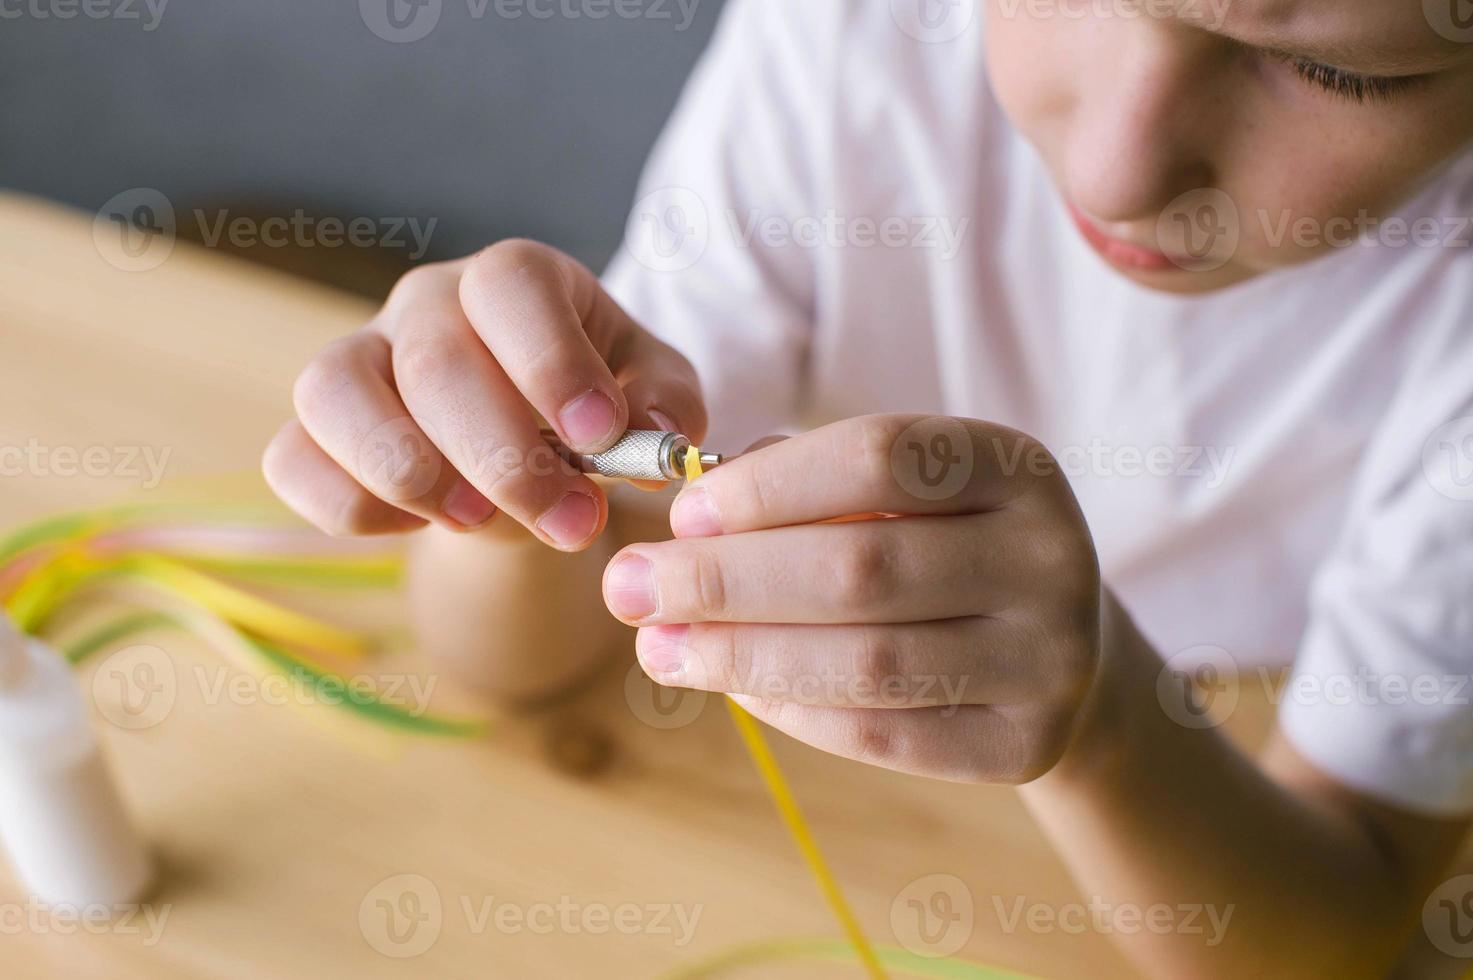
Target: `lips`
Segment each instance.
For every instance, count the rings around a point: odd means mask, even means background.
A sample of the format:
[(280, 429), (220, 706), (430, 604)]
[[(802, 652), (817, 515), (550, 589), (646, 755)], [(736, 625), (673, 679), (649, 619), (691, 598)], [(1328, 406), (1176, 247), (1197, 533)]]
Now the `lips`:
[(1068, 204), (1068, 212), (1084, 238), (1105, 260), (1122, 269), (1154, 272), (1167, 271), (1183, 272), (1184, 268), (1164, 252), (1107, 235), (1099, 225), (1072, 204)]

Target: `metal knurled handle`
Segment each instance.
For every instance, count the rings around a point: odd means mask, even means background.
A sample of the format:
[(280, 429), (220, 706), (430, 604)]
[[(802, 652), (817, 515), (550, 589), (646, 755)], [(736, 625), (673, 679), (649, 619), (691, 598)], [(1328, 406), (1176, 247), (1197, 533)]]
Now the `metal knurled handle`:
[(661, 481), (677, 478), (679, 474), (668, 471), (673, 455), (668, 440), (679, 440), (687, 446), (689, 442), (677, 434), (650, 430), (630, 430), (606, 451), (585, 457), (600, 474), (611, 478)]

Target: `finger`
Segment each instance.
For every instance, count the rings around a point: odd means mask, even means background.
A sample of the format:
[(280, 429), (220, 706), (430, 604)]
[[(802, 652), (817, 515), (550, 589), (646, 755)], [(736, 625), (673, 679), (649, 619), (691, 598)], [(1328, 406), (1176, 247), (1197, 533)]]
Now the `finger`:
[(707, 434), (708, 422), (704, 401), (694, 369), (684, 356), (637, 326), (630, 325), (625, 328), (628, 340), (617, 348), (612, 363), (617, 380), (623, 388), (628, 407), (631, 428), (646, 428), (683, 433), (699, 446)]
[[(701, 445), (707, 429), (707, 417), (693, 369), (684, 358), (667, 345), (659, 344), (663, 351), (655, 350), (648, 355), (630, 358), (639, 368), (619, 374), (630, 408), (630, 428), (684, 433), (696, 447)], [(658, 492), (669, 488), (669, 480), (629, 480), (633, 486), (643, 491)], [(671, 406), (670, 412), (661, 406)]]
[(743, 450), (743, 454), (755, 452), (766, 447), (788, 440), (791, 436), (779, 434), (772, 434), (764, 437), (751, 444)]
[(608, 363), (618, 344), (637, 328), (603, 291), (587, 268), (555, 250), (534, 242), (512, 240), (490, 247), (473, 258), (460, 281), (460, 300), (470, 323), (517, 389), (555, 429), (562, 441), (577, 452), (590, 453), (607, 449), (628, 426), (629, 407)]
[(386, 503), (368, 492), (313, 442), (299, 421), (293, 419), (281, 429), (266, 447), (262, 462), (263, 475), (274, 493), (297, 514), (323, 531), (336, 536), (398, 533), (425, 526), (425, 520)]
[[(1030, 582), (1017, 572), (1029, 542), (994, 514), (946, 518), (921, 517), (772, 529), (729, 535), (633, 545), (616, 556), (604, 573), (605, 601), (615, 616), (632, 625), (701, 622), (834, 623), (914, 622), (998, 613), (1027, 598)], [(989, 543), (986, 552), (956, 547), (958, 537), (972, 534)]]
[(1035, 473), (1045, 471), (1052, 460), (1037, 442), (1013, 430), (977, 421), (913, 415), (878, 415), (841, 421), (730, 460), (681, 492), (671, 509), (671, 525), (678, 537), (696, 537), (820, 521), (859, 513), (926, 514), (937, 515), (979, 513), (1001, 508), (1033, 486)]
[(496, 508), (451, 466), (413, 419), (391, 384), (390, 351), (383, 337), (372, 331), (362, 331), (331, 344), (310, 363), (294, 385), (294, 399), (298, 417), (314, 443), (365, 489), (386, 503), (457, 531), (477, 527), (489, 520)]
[[(639, 489), (650, 491), (660, 491), (669, 487), (669, 481), (654, 481), (632, 480), (629, 482)], [(682, 431), (679, 425), (668, 421), (658, 412), (653, 412), (656, 427), (662, 431)], [(773, 435), (765, 437), (747, 448), (744, 452), (752, 452), (762, 447), (787, 438), (781, 435)], [(690, 436), (693, 443), (699, 446), (701, 437), (695, 436)]]
[(667, 686), (752, 695), (766, 700), (818, 705), (895, 709), (945, 705), (1013, 703), (1037, 695), (1039, 663), (1010, 637), (1006, 622), (978, 617), (913, 624), (837, 625), (832, 626), (712, 623), (647, 626), (637, 632), (636, 649), (641, 664), (652, 679)]
[(797, 739), (822, 750), (873, 765), (939, 779), (968, 782), (1018, 783), (1032, 777), (1030, 752), (1008, 709), (978, 705), (931, 707), (894, 711), (882, 711), (859, 708), (812, 706), (733, 695), (733, 699), (756, 718)]
[(572, 552), (586, 547), (603, 528), (608, 511), (603, 492), (591, 480), (561, 461), (547, 444), (528, 405), (468, 323), (453, 289), (427, 282), (422, 296), (398, 313), (386, 331), (392, 346), (393, 375), (408, 411), (453, 466), (463, 474), (485, 498), (554, 547)]

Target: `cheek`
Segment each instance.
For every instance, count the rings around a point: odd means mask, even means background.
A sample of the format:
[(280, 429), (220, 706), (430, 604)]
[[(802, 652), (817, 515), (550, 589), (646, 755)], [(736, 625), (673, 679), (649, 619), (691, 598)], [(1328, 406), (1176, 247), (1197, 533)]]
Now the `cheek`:
[(1241, 206), (1242, 252), (1250, 265), (1263, 269), (1295, 263), (1321, 253), (1352, 244), (1362, 229), (1371, 231), (1399, 210), (1431, 170), (1435, 170), (1455, 146), (1428, 136), (1435, 132), (1415, 107), (1405, 107), (1399, 116), (1377, 125), (1356, 120), (1385, 112), (1307, 100), (1303, 93), (1289, 93), (1281, 102), (1263, 104), (1258, 119), (1219, 173), (1222, 184)]
[(1072, 49), (1066, 32), (1058, 31), (1055, 26), (1014, 12), (1010, 15), (1003, 12), (1014, 5), (995, 0), (988, 7), (988, 20), (985, 33), (987, 69), (993, 92), (1014, 127), (1048, 160), (1059, 150), (1078, 99), (1079, 52)]

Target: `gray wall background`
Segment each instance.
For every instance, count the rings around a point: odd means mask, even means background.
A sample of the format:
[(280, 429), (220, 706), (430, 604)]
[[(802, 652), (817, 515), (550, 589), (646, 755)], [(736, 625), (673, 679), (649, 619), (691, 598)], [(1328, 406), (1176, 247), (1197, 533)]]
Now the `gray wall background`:
[[(462, 254), (496, 238), (525, 234), (557, 244), (598, 268), (616, 246), (641, 164), (712, 29), (722, 0), (169, 0), (157, 19), (147, 0), (8, 0), (0, 24), (0, 184), (94, 210), (120, 191), (141, 186), (163, 191), (177, 207), (249, 204), (268, 212), (438, 218), (429, 258)], [(389, 6), (413, 26), (439, 11), (434, 28), (420, 40), (396, 43), (383, 39)], [(88, 16), (77, 6), (85, 1), (108, 16)]]

